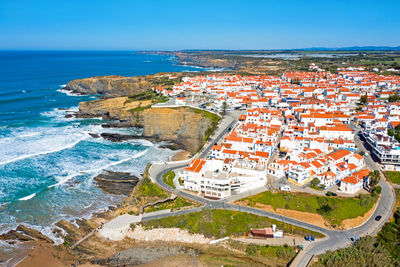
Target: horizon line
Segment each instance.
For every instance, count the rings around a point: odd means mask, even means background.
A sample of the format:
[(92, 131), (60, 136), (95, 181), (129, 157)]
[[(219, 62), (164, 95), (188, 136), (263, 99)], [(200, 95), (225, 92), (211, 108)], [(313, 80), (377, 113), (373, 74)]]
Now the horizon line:
[(334, 47), (314, 47), (292, 48), (274, 48), (266, 49), (268, 48), (250, 49), (240, 49), (218, 48), (203, 48), (205, 49), (197, 48), (171, 49), (132, 49), (126, 48), (122, 49), (106, 48), (96, 49), (98, 48), (70, 48), (66, 49), (48, 48), (40, 48), (6, 49), (8, 48), (2, 49), (0, 47), (0, 51), (50, 51), (120, 51), (149, 52), (155, 51), (160, 52), (169, 52), (192, 51), (290, 51), (303, 50), (335, 51), (339, 50), (346, 51), (351, 50), (356, 51), (357, 49), (362, 50), (388, 51), (392, 51), (390, 49), (396, 50), (400, 50), (400, 45), (394, 46), (376, 45), (378, 46), (356, 46)]

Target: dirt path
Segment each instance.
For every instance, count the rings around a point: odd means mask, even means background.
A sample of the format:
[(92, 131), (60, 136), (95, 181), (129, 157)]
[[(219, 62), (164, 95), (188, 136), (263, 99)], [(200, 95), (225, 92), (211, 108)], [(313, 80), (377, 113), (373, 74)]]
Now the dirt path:
[[(257, 203), (255, 207), (266, 211), (275, 213), (296, 219), (297, 220), (309, 223), (318, 226), (328, 229), (331, 229), (329, 224), (321, 215), (313, 213), (308, 212), (304, 212), (293, 210), (284, 209), (278, 208), (275, 211), (271, 205), (268, 205)], [(238, 203), (242, 205), (244, 204), (242, 203)]]

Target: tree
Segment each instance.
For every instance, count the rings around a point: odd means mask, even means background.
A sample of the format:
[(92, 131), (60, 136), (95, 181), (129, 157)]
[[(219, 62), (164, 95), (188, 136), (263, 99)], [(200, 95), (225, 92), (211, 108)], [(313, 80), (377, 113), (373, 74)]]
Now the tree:
[(393, 136), (399, 143), (400, 141), (400, 131), (399, 127), (400, 125), (398, 125), (393, 129), (389, 129), (388, 128), (387, 133), (389, 136)]
[(365, 95), (361, 96), (358, 103), (359, 105), (363, 105), (367, 104), (368, 100), (368, 97), (366, 92)]
[(300, 79), (299, 78), (295, 78), (290, 82), (293, 84), (300, 85), (301, 83)]
[(380, 179), (380, 174), (378, 170), (373, 170), (375, 171), (370, 172), (369, 177), (369, 184), (370, 190), (371, 192), (373, 188), (379, 183)]
[(311, 184), (314, 184), (312, 185), (318, 186), (320, 184), (320, 180), (318, 178), (314, 178), (311, 182)]
[(393, 94), (395, 95), (390, 95), (388, 101), (391, 102), (398, 102), (400, 100), (400, 96), (397, 94)]
[(225, 115), (226, 113), (227, 108), (227, 104), (225, 100), (222, 105), (222, 115)]
[(323, 205), (317, 210), (319, 214), (324, 215), (329, 215), (330, 213), (333, 209), (329, 204), (324, 204), (326, 205)]
[(400, 251), (398, 247), (400, 243), (400, 235), (397, 233), (400, 233), (400, 208), (398, 208), (396, 212), (394, 214), (394, 220), (391, 221), (385, 224), (380, 232), (379, 231), (378, 238), (378, 243), (385, 247), (391, 254), (395, 259), (400, 260)]

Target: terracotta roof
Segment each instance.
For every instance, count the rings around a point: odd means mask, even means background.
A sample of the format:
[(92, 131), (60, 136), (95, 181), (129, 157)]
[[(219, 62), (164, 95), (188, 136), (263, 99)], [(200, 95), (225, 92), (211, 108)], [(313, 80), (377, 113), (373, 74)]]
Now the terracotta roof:
[(327, 155), (327, 157), (328, 157), (336, 161), (343, 158), (344, 157), (350, 155), (351, 153), (350, 151), (343, 149), (339, 150), (338, 150)]

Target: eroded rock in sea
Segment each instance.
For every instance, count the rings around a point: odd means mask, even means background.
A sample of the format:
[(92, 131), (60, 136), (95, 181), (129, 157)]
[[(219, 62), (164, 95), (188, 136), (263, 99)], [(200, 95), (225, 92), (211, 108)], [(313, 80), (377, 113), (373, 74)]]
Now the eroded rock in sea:
[(122, 195), (128, 196), (139, 181), (139, 178), (135, 176), (125, 172), (120, 172), (106, 171), (94, 178), (98, 185), (104, 192), (113, 194)]

